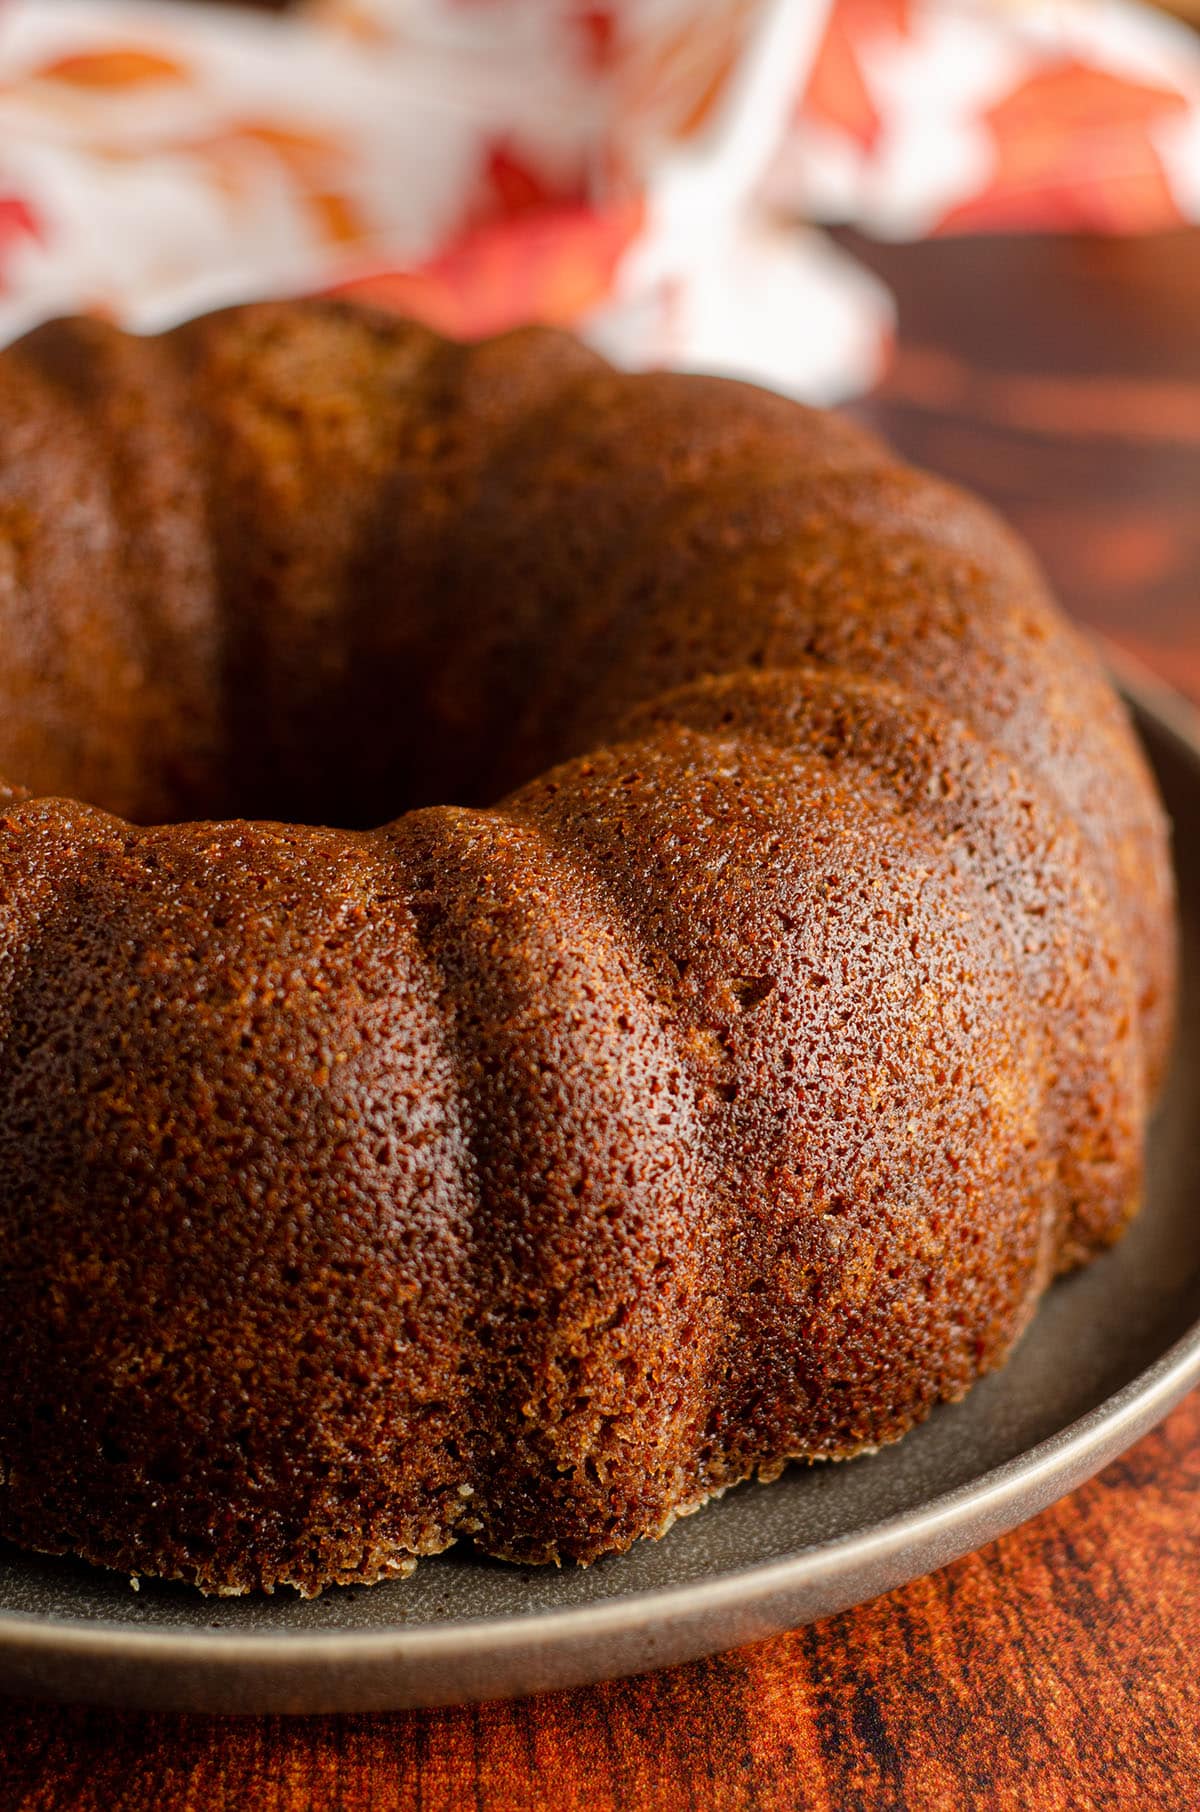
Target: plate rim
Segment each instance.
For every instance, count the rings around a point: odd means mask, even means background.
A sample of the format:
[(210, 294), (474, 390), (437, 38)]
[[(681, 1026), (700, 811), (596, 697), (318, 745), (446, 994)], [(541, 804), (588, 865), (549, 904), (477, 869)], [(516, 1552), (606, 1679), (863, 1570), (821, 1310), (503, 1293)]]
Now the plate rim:
[[(791, 1555), (694, 1580), (560, 1608), (402, 1624), (384, 1629), (253, 1632), (216, 1628), (140, 1628), (106, 1618), (63, 1616), (37, 1611), (0, 1611), (0, 1657), (12, 1677), (22, 1660), (160, 1667), (227, 1680), (273, 1668), (299, 1683), (308, 1671), (324, 1676), (339, 1663), (421, 1665), (473, 1660), (538, 1647), (547, 1661), (604, 1641), (685, 1626), (735, 1609), (744, 1615), (798, 1595), (818, 1581), (829, 1606), (817, 1616), (870, 1599), (974, 1551), (1070, 1493), (1150, 1430), (1200, 1379), (1200, 1317), (1149, 1365), (1084, 1415), (974, 1479), (860, 1530), (812, 1544)], [(1101, 652), (1129, 705), (1183, 752), (1200, 779), (1200, 712), (1123, 649), (1101, 641)], [(730, 1646), (704, 1636), (644, 1665), (663, 1665)], [(758, 1635), (792, 1626), (777, 1611)], [(867, 1593), (850, 1583), (871, 1571), (875, 1582)], [(627, 1665), (585, 1674), (589, 1679), (635, 1669)], [(393, 1703), (420, 1703), (399, 1693)], [(465, 1688), (462, 1698), (481, 1696)]]
[[(216, 1629), (139, 1629), (100, 1618), (54, 1618), (42, 1613), (0, 1613), (0, 1645), (18, 1636), (26, 1646), (70, 1647), (77, 1654), (125, 1652), (148, 1660), (178, 1653), (190, 1666), (244, 1661), (255, 1665), (312, 1647), (322, 1665), (343, 1655), (401, 1654), (413, 1660), (468, 1648), (488, 1652), (512, 1637), (523, 1643), (586, 1632), (589, 1636), (631, 1630), (673, 1611), (719, 1611), (728, 1599), (745, 1606), (805, 1583), (805, 1575), (831, 1576), (872, 1559), (885, 1560), (912, 1541), (933, 1538), (942, 1528), (963, 1534), (965, 1545), (946, 1548), (936, 1567), (971, 1552), (1017, 1524), (1007, 1519), (1014, 1498), (1021, 1500), (1021, 1523), (1075, 1489), (1161, 1419), (1200, 1379), (1200, 1319), (1143, 1371), (1080, 1418), (1002, 1464), (912, 1510), (885, 1519), (865, 1531), (833, 1537), (790, 1556), (692, 1582), (560, 1609), (398, 1626), (386, 1630), (255, 1633)], [(895, 1580), (920, 1577), (931, 1569), (921, 1566)], [(1038, 1499), (1037, 1510), (1023, 1507)]]

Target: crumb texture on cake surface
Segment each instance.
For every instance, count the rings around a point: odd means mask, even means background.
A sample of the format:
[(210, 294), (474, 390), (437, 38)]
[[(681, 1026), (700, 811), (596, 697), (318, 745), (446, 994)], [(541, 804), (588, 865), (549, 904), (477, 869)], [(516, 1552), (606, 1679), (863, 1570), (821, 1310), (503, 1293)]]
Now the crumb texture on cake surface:
[(733, 381), (614, 371), (567, 335), (532, 329), (468, 348), (343, 302), (237, 307), (143, 340), (90, 320), (43, 326), (0, 356), (0, 1223), (0, 1536), (218, 1593), (382, 1579), (466, 1536), (506, 1559), (587, 1561), (629, 1545), (745, 1477), (879, 1447), (1003, 1362), (1050, 1279), (1116, 1240), (1140, 1200), (1146, 1119), (1166, 1067), (1176, 980), (1166, 820), (1121, 704), (1021, 545), (981, 503), (898, 460), (852, 424)]

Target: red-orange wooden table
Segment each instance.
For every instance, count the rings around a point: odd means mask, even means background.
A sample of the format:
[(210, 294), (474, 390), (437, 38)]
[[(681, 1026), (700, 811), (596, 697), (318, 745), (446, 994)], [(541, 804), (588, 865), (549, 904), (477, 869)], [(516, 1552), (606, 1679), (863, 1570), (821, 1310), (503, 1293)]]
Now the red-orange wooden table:
[[(1189, 1812), (1200, 1802), (1200, 1393), (1132, 1452), (1071, 1498), (977, 1555), (855, 1612), (749, 1649), (652, 1677), (528, 1701), (430, 1713), (338, 1718), (221, 1720), (0, 1704), (0, 1811), (265, 1812), (552, 1808), (799, 1808), (856, 1809)], [(1069, 606), (1200, 700), (1200, 232), (1141, 242), (962, 241), (884, 250), (854, 244), (894, 284), (901, 302), (901, 345), (888, 383), (865, 410), (910, 454), (977, 487), (1001, 505), (1038, 546)]]

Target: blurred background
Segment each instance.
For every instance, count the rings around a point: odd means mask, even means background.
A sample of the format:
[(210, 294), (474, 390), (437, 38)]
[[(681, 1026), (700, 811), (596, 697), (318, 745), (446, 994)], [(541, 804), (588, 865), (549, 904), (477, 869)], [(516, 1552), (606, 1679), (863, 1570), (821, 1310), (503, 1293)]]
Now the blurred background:
[(534, 320), (575, 326), (618, 360), (733, 371), (822, 402), (866, 390), (885, 371), (895, 337), (895, 289), (817, 229), (841, 223), (888, 242), (1001, 232), (1145, 234), (1200, 217), (1200, 40), (1184, 25), (1131, 0), (481, 0), (296, 0), (258, 6), (167, 0), (0, 0), (0, 334), (10, 336), (40, 317), (83, 307), (150, 328), (223, 301), (331, 289), (354, 292), (466, 336)]

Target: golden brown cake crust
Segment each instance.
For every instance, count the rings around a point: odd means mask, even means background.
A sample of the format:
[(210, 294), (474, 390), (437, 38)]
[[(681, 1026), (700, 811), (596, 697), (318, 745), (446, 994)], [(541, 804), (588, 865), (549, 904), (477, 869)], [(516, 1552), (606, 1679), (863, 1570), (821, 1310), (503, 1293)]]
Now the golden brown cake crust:
[(1146, 1117), (1169, 1050), (1175, 954), (1166, 822), (1120, 705), (1023, 550), (987, 510), (835, 418), (720, 379), (619, 375), (567, 336), (534, 330), (469, 348), (342, 303), (235, 308), (141, 342), (94, 323), (57, 322), (0, 355), (0, 629), (7, 651), (0, 747), (0, 1534), (30, 1546), (227, 1591), (377, 1579), (468, 1535), (494, 1554), (539, 1561), (617, 1551), (740, 1478), (891, 1441), (1006, 1357), (1050, 1278), (1116, 1239), (1139, 1201)]

